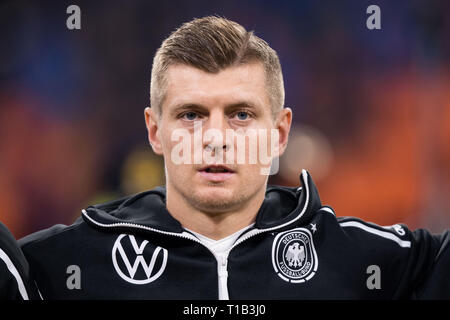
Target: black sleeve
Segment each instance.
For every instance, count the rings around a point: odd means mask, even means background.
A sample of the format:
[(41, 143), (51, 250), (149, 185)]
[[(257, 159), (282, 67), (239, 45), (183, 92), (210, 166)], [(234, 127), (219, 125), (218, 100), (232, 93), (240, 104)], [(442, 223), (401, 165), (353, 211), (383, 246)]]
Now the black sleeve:
[(423, 277), (423, 281), (414, 294), (413, 298), (418, 299), (450, 299), (450, 230), (440, 235), (433, 235), (436, 254), (428, 273)]
[(393, 299), (450, 299), (450, 229), (441, 234), (433, 234), (424, 229), (410, 230), (405, 224), (398, 224), (391, 226), (381, 226), (355, 218), (345, 217), (347, 218), (339, 218), (339, 223), (348, 236), (361, 247), (360, 251), (354, 250), (356, 252), (353, 256), (357, 257), (365, 264), (373, 263), (379, 266), (382, 274), (383, 292), (388, 292), (385, 297), (389, 297)]
[(405, 232), (404, 238), (410, 241), (411, 246), (405, 260), (405, 264), (400, 274), (400, 283), (398, 288), (407, 294), (398, 294), (404, 298), (415, 299), (450, 299), (450, 277), (450, 245), (449, 240), (450, 234), (450, 230), (440, 234), (432, 234), (428, 231), (424, 229), (419, 229), (412, 231), (405, 226), (401, 229)]
[(29, 276), (29, 266), (25, 258), (14, 237), (6, 227), (0, 221), (0, 300), (23, 300), (38, 299), (39, 295), (36, 288), (31, 280)]

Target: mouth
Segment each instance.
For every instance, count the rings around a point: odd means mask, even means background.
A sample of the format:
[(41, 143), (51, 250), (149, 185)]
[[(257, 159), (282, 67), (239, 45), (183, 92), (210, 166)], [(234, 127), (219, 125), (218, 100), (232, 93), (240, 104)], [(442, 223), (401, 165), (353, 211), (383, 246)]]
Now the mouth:
[(201, 171), (202, 171), (210, 173), (234, 173), (234, 169), (233, 171), (230, 167), (223, 165), (208, 165), (203, 167), (202, 167), (198, 170)]
[(198, 173), (204, 178), (209, 181), (216, 182), (221, 182), (230, 179), (235, 173), (236, 172), (229, 167), (224, 165), (209, 165), (203, 167), (198, 170)]

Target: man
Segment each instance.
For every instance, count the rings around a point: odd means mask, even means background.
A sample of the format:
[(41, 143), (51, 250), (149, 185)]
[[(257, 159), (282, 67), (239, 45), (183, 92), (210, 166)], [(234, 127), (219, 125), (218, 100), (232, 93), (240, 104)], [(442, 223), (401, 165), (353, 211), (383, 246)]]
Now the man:
[[(448, 297), (448, 233), (434, 237), (424, 230), (412, 232), (402, 225), (382, 227), (353, 218), (337, 218), (330, 207), (322, 205), (316, 187), (307, 171), (301, 171), (299, 188), (267, 186), (268, 167), (276, 168), (276, 159), (286, 148), (293, 112), (284, 106), (284, 88), (280, 64), (276, 52), (264, 41), (234, 22), (219, 17), (206, 17), (184, 24), (167, 38), (155, 55), (151, 79), (151, 108), (144, 109), (149, 141), (155, 153), (162, 155), (165, 161), (166, 186), (104, 204), (95, 205), (82, 210), (82, 216), (71, 226), (58, 225), (21, 239), (21, 246), (31, 266), (34, 278), (44, 299), (386, 299), (425, 297)], [(264, 157), (269, 146), (269, 161)]]
[(4, 224), (0, 223), (0, 300), (28, 300), (36, 297), (35, 289), (29, 279), (29, 267), (27, 262), (15, 239)]

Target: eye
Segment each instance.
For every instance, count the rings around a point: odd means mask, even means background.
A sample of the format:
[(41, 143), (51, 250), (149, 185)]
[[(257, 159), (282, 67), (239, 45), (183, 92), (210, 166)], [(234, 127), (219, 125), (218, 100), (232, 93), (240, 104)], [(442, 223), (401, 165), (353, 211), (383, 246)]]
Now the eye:
[(237, 116), (238, 120), (247, 120), (249, 116), (248, 112), (242, 111), (240, 111), (236, 113), (236, 118)]
[(191, 121), (195, 120), (198, 116), (196, 112), (190, 111), (185, 113), (181, 116), (186, 120)]

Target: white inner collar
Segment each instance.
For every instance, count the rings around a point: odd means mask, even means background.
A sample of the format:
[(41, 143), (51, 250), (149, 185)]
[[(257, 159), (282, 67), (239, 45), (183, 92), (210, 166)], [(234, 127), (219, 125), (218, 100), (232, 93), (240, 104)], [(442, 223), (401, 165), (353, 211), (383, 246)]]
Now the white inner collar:
[(256, 223), (252, 223), (252, 224), (239, 230), (236, 232), (226, 237), (221, 239), (215, 240), (193, 231), (189, 229), (185, 228), (188, 231), (192, 233), (206, 246), (213, 252), (216, 254), (219, 254), (226, 251), (230, 249), (240, 235), (248, 229), (252, 227)]

